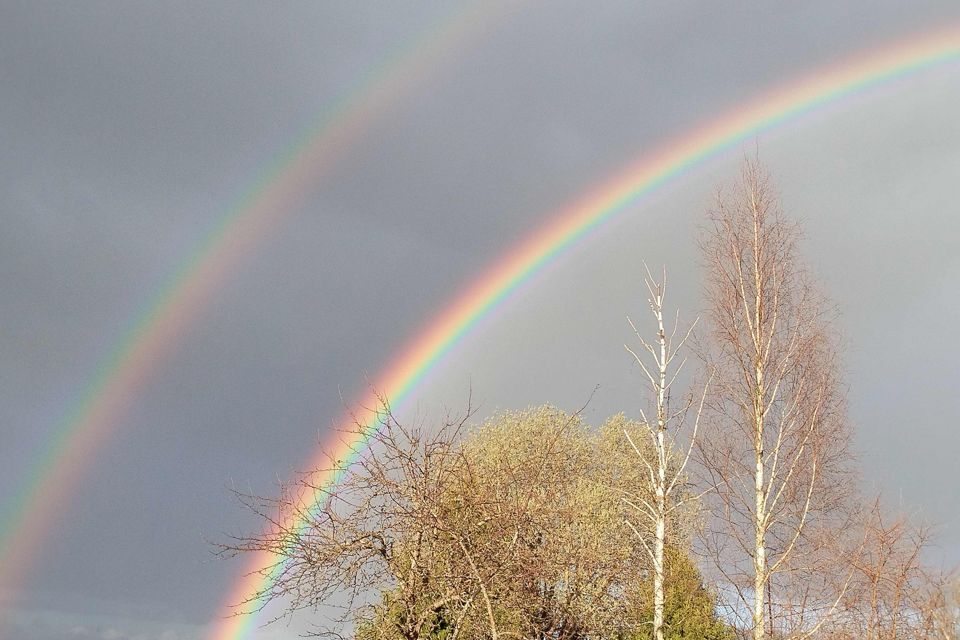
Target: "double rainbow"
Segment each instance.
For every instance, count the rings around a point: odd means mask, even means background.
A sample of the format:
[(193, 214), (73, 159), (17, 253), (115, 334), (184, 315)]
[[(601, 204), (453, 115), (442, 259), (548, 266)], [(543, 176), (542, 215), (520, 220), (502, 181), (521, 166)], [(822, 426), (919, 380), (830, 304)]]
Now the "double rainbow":
[[(159, 362), (184, 335), (230, 272), (266, 236), (310, 189), (322, 172), (372, 120), (413, 89), (446, 53), (489, 25), (492, 12), (475, 8), (455, 16), (369, 76), (346, 99), (332, 108), (304, 141), (276, 163), (275, 168), (229, 211), (207, 241), (149, 304), (102, 367), (71, 414), (61, 424), (47, 450), (0, 523), (0, 597), (17, 587), (75, 483)], [(438, 364), (497, 307), (572, 246), (664, 184), (755, 135), (864, 90), (919, 72), (960, 62), (960, 27), (931, 33), (837, 64), (765, 95), (639, 159), (555, 215), (552, 222), (498, 262), (407, 345), (371, 383), (396, 406), (404, 403)], [(242, 578), (232, 587), (209, 636), (215, 640), (238, 640), (249, 635), (257, 616), (231, 616), (231, 605), (268, 590), (271, 576), (258, 570), (273, 564), (276, 558), (264, 553), (252, 558)], [(331, 453), (340, 458), (364, 446), (365, 437)], [(337, 483), (338, 475), (315, 476), (318, 487)], [(376, 398), (362, 398), (355, 406), (377, 407)], [(370, 415), (367, 422), (372, 430), (376, 423)]]

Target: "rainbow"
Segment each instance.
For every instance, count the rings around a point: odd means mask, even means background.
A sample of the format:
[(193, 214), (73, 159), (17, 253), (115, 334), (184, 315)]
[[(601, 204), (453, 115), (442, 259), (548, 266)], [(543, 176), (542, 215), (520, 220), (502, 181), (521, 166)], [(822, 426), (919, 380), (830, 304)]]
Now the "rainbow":
[[(847, 60), (772, 91), (641, 158), (552, 217), (553, 222), (518, 245), (515, 250), (497, 263), (414, 338), (372, 383), (372, 388), (386, 397), (395, 408), (403, 404), (448, 354), (513, 294), (573, 246), (659, 188), (697, 166), (760, 133), (794, 121), (804, 115), (878, 85), (960, 61), (960, 27), (923, 34), (905, 42)], [(268, 592), (280, 561), (277, 556), (263, 552), (252, 558), (245, 573), (230, 590), (219, 619), (212, 624), (210, 640), (240, 640), (249, 634), (258, 615), (237, 613), (236, 604), (244, 602), (253, 611), (263, 604), (262, 595)], [(375, 413), (360, 416), (367, 431), (363, 438), (330, 446), (326, 452), (334, 457), (318, 456), (308, 468), (320, 468), (326, 459), (348, 459), (363, 448), (378, 421)], [(342, 472), (329, 472), (313, 477), (314, 486), (328, 487), (338, 482)], [(355, 404), (361, 407), (378, 407), (378, 398), (372, 394)], [(306, 522), (292, 522), (292, 528), (305, 528)]]
[(363, 77), (340, 99), (331, 104), (298, 142), (277, 158), (256, 183), (232, 205), (196, 250), (141, 311), (109, 357), (105, 359), (67, 416), (58, 424), (42, 454), (8, 508), (0, 516), (0, 601), (11, 599), (66, 501), (105, 440), (114, 430), (138, 393), (215, 298), (215, 293), (246, 256), (267, 237), (314, 187), (319, 179), (371, 125), (426, 82), (494, 24), (494, 19), (506, 15), (509, 5), (497, 2), (481, 2), (456, 10), (405, 44)]

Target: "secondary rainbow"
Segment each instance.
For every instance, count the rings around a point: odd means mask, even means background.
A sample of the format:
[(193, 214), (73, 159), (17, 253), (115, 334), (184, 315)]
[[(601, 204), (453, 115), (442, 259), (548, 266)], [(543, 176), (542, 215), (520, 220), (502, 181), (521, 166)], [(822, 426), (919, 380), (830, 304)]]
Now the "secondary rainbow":
[(417, 89), (494, 24), (510, 7), (506, 3), (482, 2), (458, 9), (403, 45), (361, 78), (343, 97), (330, 105), (302, 137), (261, 174), (261, 179), (230, 207), (190, 257), (141, 310), (111, 354), (99, 366), (96, 374), (51, 436), (10, 505), (0, 515), (0, 604), (14, 596), (46, 536), (99, 448), (120, 422), (122, 416), (152, 375), (211, 304), (217, 290), (252, 250), (269, 236), (368, 127)]
[[(384, 372), (372, 380), (373, 388), (385, 395), (394, 407), (402, 405), (441, 361), (496, 308), (573, 245), (580, 242), (647, 195), (691, 169), (754, 136), (857, 93), (920, 72), (960, 62), (960, 26), (926, 33), (898, 44), (849, 59), (774, 90), (642, 157), (553, 216), (554, 221), (519, 245), (457, 298), (385, 368)], [(277, 557), (263, 552), (251, 559), (246, 572), (230, 591), (220, 617), (212, 626), (210, 640), (240, 640), (249, 634), (257, 619), (257, 614), (231, 614), (238, 603), (245, 602), (255, 610), (272, 584), (272, 572), (263, 568), (277, 565)], [(341, 460), (363, 447), (371, 429), (377, 428), (374, 414), (366, 415), (367, 435), (351, 443), (331, 444), (326, 452)], [(329, 486), (339, 481), (339, 474), (323, 474), (312, 479), (317, 487)], [(356, 402), (357, 407), (377, 407), (377, 398), (371, 395)], [(306, 468), (320, 467), (323, 458), (319, 457)], [(294, 522), (293, 527), (305, 527), (305, 522)]]

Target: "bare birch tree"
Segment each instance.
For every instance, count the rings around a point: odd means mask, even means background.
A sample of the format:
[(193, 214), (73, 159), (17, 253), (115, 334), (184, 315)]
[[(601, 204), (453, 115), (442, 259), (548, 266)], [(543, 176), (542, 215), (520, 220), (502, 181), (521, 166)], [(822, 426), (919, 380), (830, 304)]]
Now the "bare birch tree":
[[(695, 322), (676, 340), (680, 327), (678, 310), (669, 334), (664, 319), (664, 301), (666, 289), (666, 270), (658, 283), (648, 269), (644, 281), (649, 295), (648, 302), (656, 327), (655, 340), (647, 341), (632, 320), (627, 319), (642, 349), (637, 350), (625, 345), (646, 377), (656, 419), (651, 420), (641, 411), (651, 446), (643, 450), (634, 440), (629, 431), (623, 433), (645, 469), (652, 500), (645, 499), (642, 493), (632, 493), (623, 499), (643, 517), (644, 522), (639, 525), (628, 519), (628, 524), (650, 557), (653, 576), (653, 633), (655, 640), (663, 640), (665, 593), (665, 554), (668, 520), (691, 496), (680, 496), (680, 490), (685, 489), (686, 468), (695, 442), (707, 388), (700, 396), (697, 405), (691, 395), (675, 410), (671, 410), (669, 403), (672, 388), (686, 361), (685, 357), (675, 362), (692, 332)], [(677, 438), (686, 421), (693, 407), (692, 428), (686, 450), (677, 447)], [(652, 545), (646, 541), (652, 537)]]
[(928, 575), (926, 593), (922, 608), (923, 620), (924, 640), (960, 640), (960, 580), (955, 571), (945, 575), (938, 574)]
[(892, 516), (885, 511), (878, 497), (863, 512), (860, 525), (864, 530), (864, 543), (862, 552), (854, 560), (854, 575), (850, 587), (843, 600), (840, 619), (831, 631), (830, 637), (870, 640), (898, 640), (902, 638), (922, 639), (928, 636), (929, 617), (925, 612), (928, 608), (932, 583), (922, 561), (921, 554), (930, 544), (932, 531), (929, 525), (916, 522), (904, 515)]
[(845, 417), (845, 395), (835, 343), (827, 317), (829, 309), (797, 257), (798, 227), (784, 217), (769, 177), (753, 160), (744, 162), (740, 183), (729, 193), (719, 192), (702, 247), (706, 272), (706, 293), (711, 330), (703, 352), (707, 368), (715, 374), (705, 413), (710, 418), (697, 450), (709, 484), (717, 489), (709, 495), (713, 514), (704, 543), (726, 581), (730, 615), (739, 618), (755, 640), (779, 633), (802, 637), (818, 628), (838, 604), (847, 578), (829, 579), (826, 569), (837, 564), (843, 509), (850, 480), (849, 430)]

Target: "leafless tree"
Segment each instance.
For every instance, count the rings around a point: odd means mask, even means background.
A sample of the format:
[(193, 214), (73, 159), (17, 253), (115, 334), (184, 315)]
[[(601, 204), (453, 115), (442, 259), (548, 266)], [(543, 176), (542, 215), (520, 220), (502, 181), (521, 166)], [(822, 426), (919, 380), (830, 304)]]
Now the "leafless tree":
[[(668, 521), (673, 513), (684, 505), (692, 496), (680, 493), (686, 488), (686, 469), (697, 435), (707, 388), (696, 398), (690, 394), (676, 409), (669, 406), (672, 388), (686, 361), (686, 356), (676, 362), (696, 323), (694, 323), (676, 340), (679, 328), (679, 310), (669, 333), (664, 320), (664, 301), (666, 289), (666, 270), (658, 283), (647, 269), (645, 284), (649, 294), (648, 303), (656, 325), (654, 341), (647, 341), (634, 323), (628, 319), (642, 350), (624, 346), (634, 358), (648, 381), (656, 420), (651, 420), (642, 412), (643, 420), (650, 439), (650, 446), (641, 449), (627, 430), (623, 432), (644, 468), (649, 490), (629, 492), (624, 499), (644, 520), (636, 525), (631, 518), (628, 523), (652, 561), (653, 615), (653, 633), (655, 640), (663, 640), (665, 592), (665, 568), (664, 563)], [(677, 447), (677, 436), (687, 422), (692, 408), (691, 431), (686, 449)], [(652, 501), (643, 496), (652, 492)], [(652, 538), (652, 545), (646, 541)]]
[(903, 636), (905, 631), (918, 622), (925, 579), (920, 554), (930, 541), (930, 528), (922, 524), (915, 525), (905, 516), (890, 518), (885, 515), (878, 497), (866, 515), (866, 545), (856, 564), (859, 592), (853, 601), (862, 607), (863, 637), (867, 640), (895, 640)]
[(809, 635), (823, 623), (839, 602), (850, 575), (837, 579), (825, 570), (838, 563), (850, 478), (849, 429), (845, 415), (845, 389), (841, 380), (836, 343), (829, 321), (830, 309), (809, 278), (797, 255), (798, 227), (785, 218), (768, 175), (754, 160), (744, 162), (740, 183), (730, 192), (719, 191), (702, 248), (706, 272), (709, 331), (703, 350), (705, 366), (715, 374), (705, 409), (705, 424), (697, 451), (708, 484), (716, 489), (708, 495), (713, 516), (705, 537), (705, 548), (724, 578), (730, 616), (738, 618), (756, 640), (775, 634)]
[(836, 617), (822, 636), (839, 640), (952, 640), (956, 632), (956, 625), (951, 619), (949, 577), (932, 571), (923, 562), (923, 556), (931, 545), (933, 528), (916, 516), (903, 514), (889, 515), (878, 496), (862, 513), (859, 525), (863, 530), (864, 540), (862, 552), (852, 559), (855, 569), (853, 578)]
[(926, 640), (960, 640), (960, 580), (955, 571), (946, 573), (932, 572), (928, 571), (926, 583), (925, 596), (921, 601), (921, 611), (923, 623), (923, 633), (920, 637)]
[(459, 615), (474, 603), (481, 585), (467, 567), (449, 561), (460, 554), (452, 548), (456, 541), (438, 534), (446, 525), (447, 484), (464, 466), (455, 444), (470, 412), (431, 431), (406, 428), (395, 419), (383, 397), (372, 428), (362, 419), (341, 433), (340, 456), (329, 455), (329, 464), (283, 485), (277, 499), (239, 493), (240, 499), (263, 519), (263, 531), (219, 545), (222, 555), (260, 553), (271, 560), (257, 572), (266, 579), (264, 589), (239, 605), (238, 616), (263, 607), (271, 601), (284, 600), (287, 612), (322, 607), (341, 609), (330, 625), (318, 629), (317, 636), (340, 637), (342, 627), (376, 617), (384, 603), (369, 600), (371, 594), (390, 593), (391, 623), (399, 637), (411, 640), (423, 637), (442, 615)]

